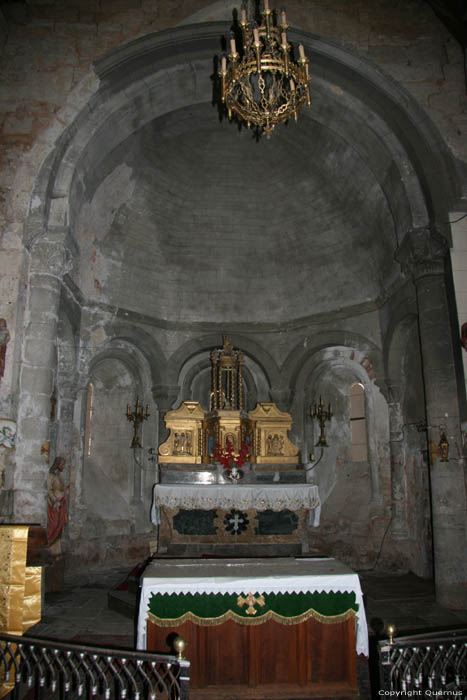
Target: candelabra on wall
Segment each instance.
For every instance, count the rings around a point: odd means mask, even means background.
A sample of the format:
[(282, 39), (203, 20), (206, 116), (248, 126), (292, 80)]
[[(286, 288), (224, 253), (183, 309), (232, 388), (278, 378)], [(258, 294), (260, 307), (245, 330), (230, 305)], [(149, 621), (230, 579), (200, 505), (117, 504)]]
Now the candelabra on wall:
[(329, 446), (326, 440), (325, 429), (325, 425), (326, 421), (330, 421), (333, 415), (333, 413), (330, 402), (328, 406), (327, 410), (320, 395), (319, 403), (310, 408), (310, 414), (312, 419), (318, 420), (320, 428), (320, 436), (315, 446)]
[(127, 406), (126, 416), (129, 422), (133, 423), (134, 432), (131, 444), (131, 448), (141, 448), (141, 444), (139, 438), (139, 430), (140, 426), (145, 420), (149, 418), (150, 414), (148, 405), (147, 404), (145, 410), (143, 405), (139, 403), (139, 399), (137, 396), (135, 405), (133, 410), (128, 403)]

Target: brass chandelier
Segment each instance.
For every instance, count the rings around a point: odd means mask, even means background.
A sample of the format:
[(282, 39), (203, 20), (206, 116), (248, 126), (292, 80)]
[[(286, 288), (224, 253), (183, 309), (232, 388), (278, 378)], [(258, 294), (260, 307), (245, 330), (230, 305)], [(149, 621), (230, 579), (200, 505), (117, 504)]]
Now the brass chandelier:
[(293, 116), (296, 121), (298, 111), (306, 104), (310, 105), (310, 91), (309, 62), (305, 54), (303, 45), (299, 45), (299, 56), (295, 62), (291, 54), (292, 47), (287, 40), (287, 30), (286, 11), (282, 9), (280, 23), (274, 21), (274, 14), (269, 5), (269, 0), (264, 0), (261, 26), (248, 20), (246, 6), (242, 4), (240, 25), (242, 36), (243, 49), (241, 57), (237, 50), (236, 41), (233, 35), (230, 40), (230, 55), (222, 57), (220, 75), (222, 86), (222, 101), (226, 106), (229, 119), (234, 115), (241, 121), (245, 122), (249, 128), (253, 125), (269, 137), (277, 124), (287, 121)]

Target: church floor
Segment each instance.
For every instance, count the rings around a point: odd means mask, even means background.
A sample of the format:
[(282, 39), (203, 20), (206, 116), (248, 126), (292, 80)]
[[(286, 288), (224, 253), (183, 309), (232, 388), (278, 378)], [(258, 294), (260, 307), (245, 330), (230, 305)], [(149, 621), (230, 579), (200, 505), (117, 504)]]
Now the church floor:
[[(93, 645), (126, 648), (135, 648), (136, 620), (128, 616), (135, 607), (135, 593), (121, 591), (120, 611), (108, 607), (109, 595), (127, 576), (129, 570), (113, 569), (108, 571), (89, 572), (73, 576), (72, 580), (66, 581), (64, 590), (46, 594), (41, 622), (28, 631), (28, 635)], [(433, 585), (410, 574), (399, 576), (362, 572), (360, 576), (364, 597), (372, 651), (369, 664), (361, 657), (358, 665), (360, 700), (368, 700), (379, 695), (375, 692), (371, 692), (370, 679), (376, 679), (378, 671), (375, 659), (377, 637), (383, 636), (384, 624), (395, 623), (399, 636), (413, 633), (467, 627), (467, 611), (456, 611), (445, 609), (435, 603)]]

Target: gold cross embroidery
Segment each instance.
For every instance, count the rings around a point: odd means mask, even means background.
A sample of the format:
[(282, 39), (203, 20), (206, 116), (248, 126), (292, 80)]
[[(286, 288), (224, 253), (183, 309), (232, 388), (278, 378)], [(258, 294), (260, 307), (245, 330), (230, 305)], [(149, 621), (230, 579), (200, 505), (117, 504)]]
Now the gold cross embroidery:
[(263, 607), (265, 604), (265, 600), (263, 594), (256, 599), (252, 592), (249, 592), (246, 598), (241, 597), (243, 596), (238, 596), (237, 600), (237, 604), (241, 609), (246, 603), (248, 606), (246, 613), (248, 615), (256, 615), (257, 611), (254, 607), (257, 604)]

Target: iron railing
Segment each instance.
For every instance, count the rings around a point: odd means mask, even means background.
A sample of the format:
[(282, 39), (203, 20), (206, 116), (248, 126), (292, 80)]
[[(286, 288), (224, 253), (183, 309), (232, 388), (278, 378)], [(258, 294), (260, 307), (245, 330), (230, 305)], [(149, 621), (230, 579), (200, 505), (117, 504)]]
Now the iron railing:
[(467, 696), (467, 629), (395, 638), (391, 641), (385, 640), (379, 641), (379, 651), (381, 692), (388, 696), (397, 697), (396, 693), (408, 694), (412, 697), (426, 697), (443, 696), (456, 697), (464, 700)]
[(189, 700), (189, 684), (190, 662), (173, 655), (166, 655), (119, 649), (111, 649), (60, 642), (31, 637), (0, 634), (0, 690), (12, 687), (5, 700), (73, 700), (77, 699), (92, 700)]

